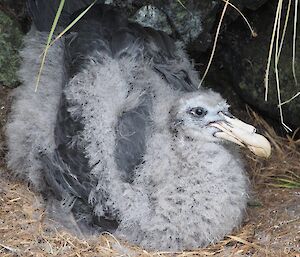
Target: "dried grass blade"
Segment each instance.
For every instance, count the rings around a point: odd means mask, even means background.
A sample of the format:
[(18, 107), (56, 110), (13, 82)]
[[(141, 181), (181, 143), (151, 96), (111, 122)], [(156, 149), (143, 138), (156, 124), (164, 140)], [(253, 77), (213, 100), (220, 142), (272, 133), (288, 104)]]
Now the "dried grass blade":
[(282, 34), (281, 39), (280, 45), (278, 53), (278, 59), (279, 59), (283, 45), (284, 39), (286, 34), (286, 30), (288, 25), (288, 22), (290, 14), (291, 4), (291, 0), (289, 0), (288, 4), (287, 13), (286, 13), (284, 26)]
[(177, 1), (183, 8), (187, 10), (186, 6), (183, 4), (181, 0), (177, 0)]
[[(253, 37), (257, 37), (257, 33), (254, 30), (245, 16), (235, 5), (229, 2), (227, 3), (238, 12), (244, 20), (249, 28), (251, 32), (251, 34)], [(226, 0), (221, 0), (224, 2), (226, 2)]]
[(278, 5), (279, 12), (278, 13), (278, 17), (276, 32), (275, 54), (274, 62), (275, 70), (276, 85), (278, 102), (279, 111), (281, 123), (286, 130), (291, 132), (292, 130), (285, 124), (283, 114), (281, 96), (280, 87), (280, 83), (278, 67), (279, 59), (279, 48), (280, 28), (280, 23), (282, 11), (283, 0), (279, 0)]
[(292, 68), (294, 80), (296, 85), (298, 84), (296, 74), (295, 67), (296, 51), (296, 47), (297, 31), (297, 23), (298, 7), (298, 0), (295, 0), (295, 6), (294, 19), (294, 23), (293, 40), (293, 51), (292, 64)]
[(0, 243), (0, 246), (5, 249), (11, 252), (16, 254), (19, 253), (19, 250), (11, 247), (9, 246), (3, 245), (5, 244)]
[(281, 8), (280, 6), (280, 2), (282, 6), (282, 0), (279, 0), (278, 3), (275, 17), (273, 29), (269, 50), (269, 52), (267, 64), (265, 75), (264, 83), (265, 85), (265, 101), (269, 100), (268, 99), (269, 80), (269, 76), (271, 63), (272, 56), (276, 31), (278, 25), (279, 13)]
[(298, 92), (294, 95), (294, 96), (287, 100), (278, 105), (278, 107), (286, 104), (290, 102), (296, 98), (300, 95), (300, 91)]
[(200, 88), (208, 72), (212, 62), (214, 55), (218, 39), (218, 38), (220, 31), (221, 26), (226, 12), (227, 8), (229, 4), (229, 0), (225, 0), (225, 4), (220, 18), (216, 33), (214, 41), (213, 47), (208, 64), (204, 73), (199, 84), (198, 88)]
[(253, 243), (249, 242), (246, 240), (236, 236), (234, 236), (228, 235), (230, 236), (226, 236), (228, 237), (235, 241), (239, 242), (245, 245), (247, 245), (253, 247), (257, 249), (261, 249), (261, 247)]

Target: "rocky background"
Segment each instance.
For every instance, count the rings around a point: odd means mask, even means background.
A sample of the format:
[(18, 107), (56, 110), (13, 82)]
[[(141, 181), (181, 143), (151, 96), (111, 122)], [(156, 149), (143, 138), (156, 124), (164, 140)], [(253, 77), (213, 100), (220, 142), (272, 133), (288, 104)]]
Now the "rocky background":
[[(259, 112), (280, 130), (279, 111), (277, 106), (278, 102), (273, 64), (274, 60), (272, 62), (270, 76), (269, 95), (268, 102), (264, 101), (264, 76), (266, 67), (270, 41), (278, 0), (231, 0), (231, 2), (243, 12), (257, 33), (257, 37), (252, 37), (247, 25), (235, 9), (229, 6), (222, 26), (214, 59), (204, 85), (220, 92), (235, 108), (244, 107), (245, 103), (255, 110)], [(107, 0), (102, 2), (110, 3), (122, 7), (132, 19), (146, 26), (150, 26), (164, 31), (174, 38), (183, 42), (201, 76), (204, 72), (211, 52), (216, 30), (224, 4), (223, 0), (168, 0), (164, 1), (156, 0)], [(0, 85), (14, 87), (19, 84), (16, 74), (19, 62), (18, 50), (21, 45), (23, 34), (27, 32), (30, 26), (30, 20), (26, 12), (25, 1), (19, 0), (1, 0), (0, 5)], [(293, 2), (284, 44), (279, 63), (279, 71), (282, 101), (285, 101), (300, 91), (300, 84), (295, 84), (292, 72), (292, 46), (293, 38), (294, 0)], [(285, 122), (293, 129), (300, 127), (300, 96), (289, 103), (283, 106)], [(300, 24), (297, 29), (296, 66), (296, 74), (300, 83)], [(284, 6), (281, 24), (284, 24), (284, 14), (288, 6)], [(85, 0), (86, 4), (93, 0)]]

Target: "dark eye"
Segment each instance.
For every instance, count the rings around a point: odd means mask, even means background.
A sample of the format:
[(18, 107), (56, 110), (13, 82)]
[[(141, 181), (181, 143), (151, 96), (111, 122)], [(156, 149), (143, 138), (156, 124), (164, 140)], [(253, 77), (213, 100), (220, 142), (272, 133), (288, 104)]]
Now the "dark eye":
[(200, 107), (193, 107), (195, 108), (191, 108), (189, 111), (189, 113), (193, 115), (193, 116), (200, 117), (204, 117), (207, 113), (207, 112), (204, 108)]

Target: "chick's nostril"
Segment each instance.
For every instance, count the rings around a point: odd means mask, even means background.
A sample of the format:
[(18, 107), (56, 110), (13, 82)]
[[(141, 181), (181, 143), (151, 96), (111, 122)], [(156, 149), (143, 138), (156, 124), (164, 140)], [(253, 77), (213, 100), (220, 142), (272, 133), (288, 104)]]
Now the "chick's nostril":
[(232, 119), (236, 117), (229, 112), (227, 111), (219, 111), (218, 114), (222, 117), (226, 116), (227, 117), (232, 118)]

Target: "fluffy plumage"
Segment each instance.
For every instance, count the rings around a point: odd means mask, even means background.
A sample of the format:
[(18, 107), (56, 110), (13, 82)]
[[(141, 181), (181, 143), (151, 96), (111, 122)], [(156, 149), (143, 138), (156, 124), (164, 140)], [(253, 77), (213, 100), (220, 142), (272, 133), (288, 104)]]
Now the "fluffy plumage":
[[(96, 224), (103, 230), (108, 230), (120, 237), (150, 249), (173, 250), (188, 249), (206, 245), (220, 239), (240, 224), (247, 199), (247, 181), (242, 164), (235, 151), (213, 136), (215, 128), (206, 126), (211, 120), (215, 119), (220, 111), (227, 112), (228, 106), (218, 94), (202, 89), (197, 92), (198, 79), (196, 73), (179, 45), (175, 45), (166, 34), (128, 22), (119, 12), (108, 6), (97, 5), (74, 27), (69, 35), (50, 49), (38, 92), (34, 93), (35, 76), (39, 67), (39, 57), (48, 33), (32, 30), (24, 39), (25, 44), (21, 54), (24, 59), (19, 73), (24, 85), (15, 90), (11, 117), (6, 129), (9, 147), (8, 162), (9, 166), (43, 193), (62, 201), (73, 199), (72, 211), (79, 223)], [(50, 1), (30, 1), (29, 5), (34, 20), (39, 26), (40, 18), (38, 9), (53, 8)], [(205, 108), (206, 116), (196, 115), (193, 108)], [(45, 25), (38, 27), (42, 30), (50, 29)]]

